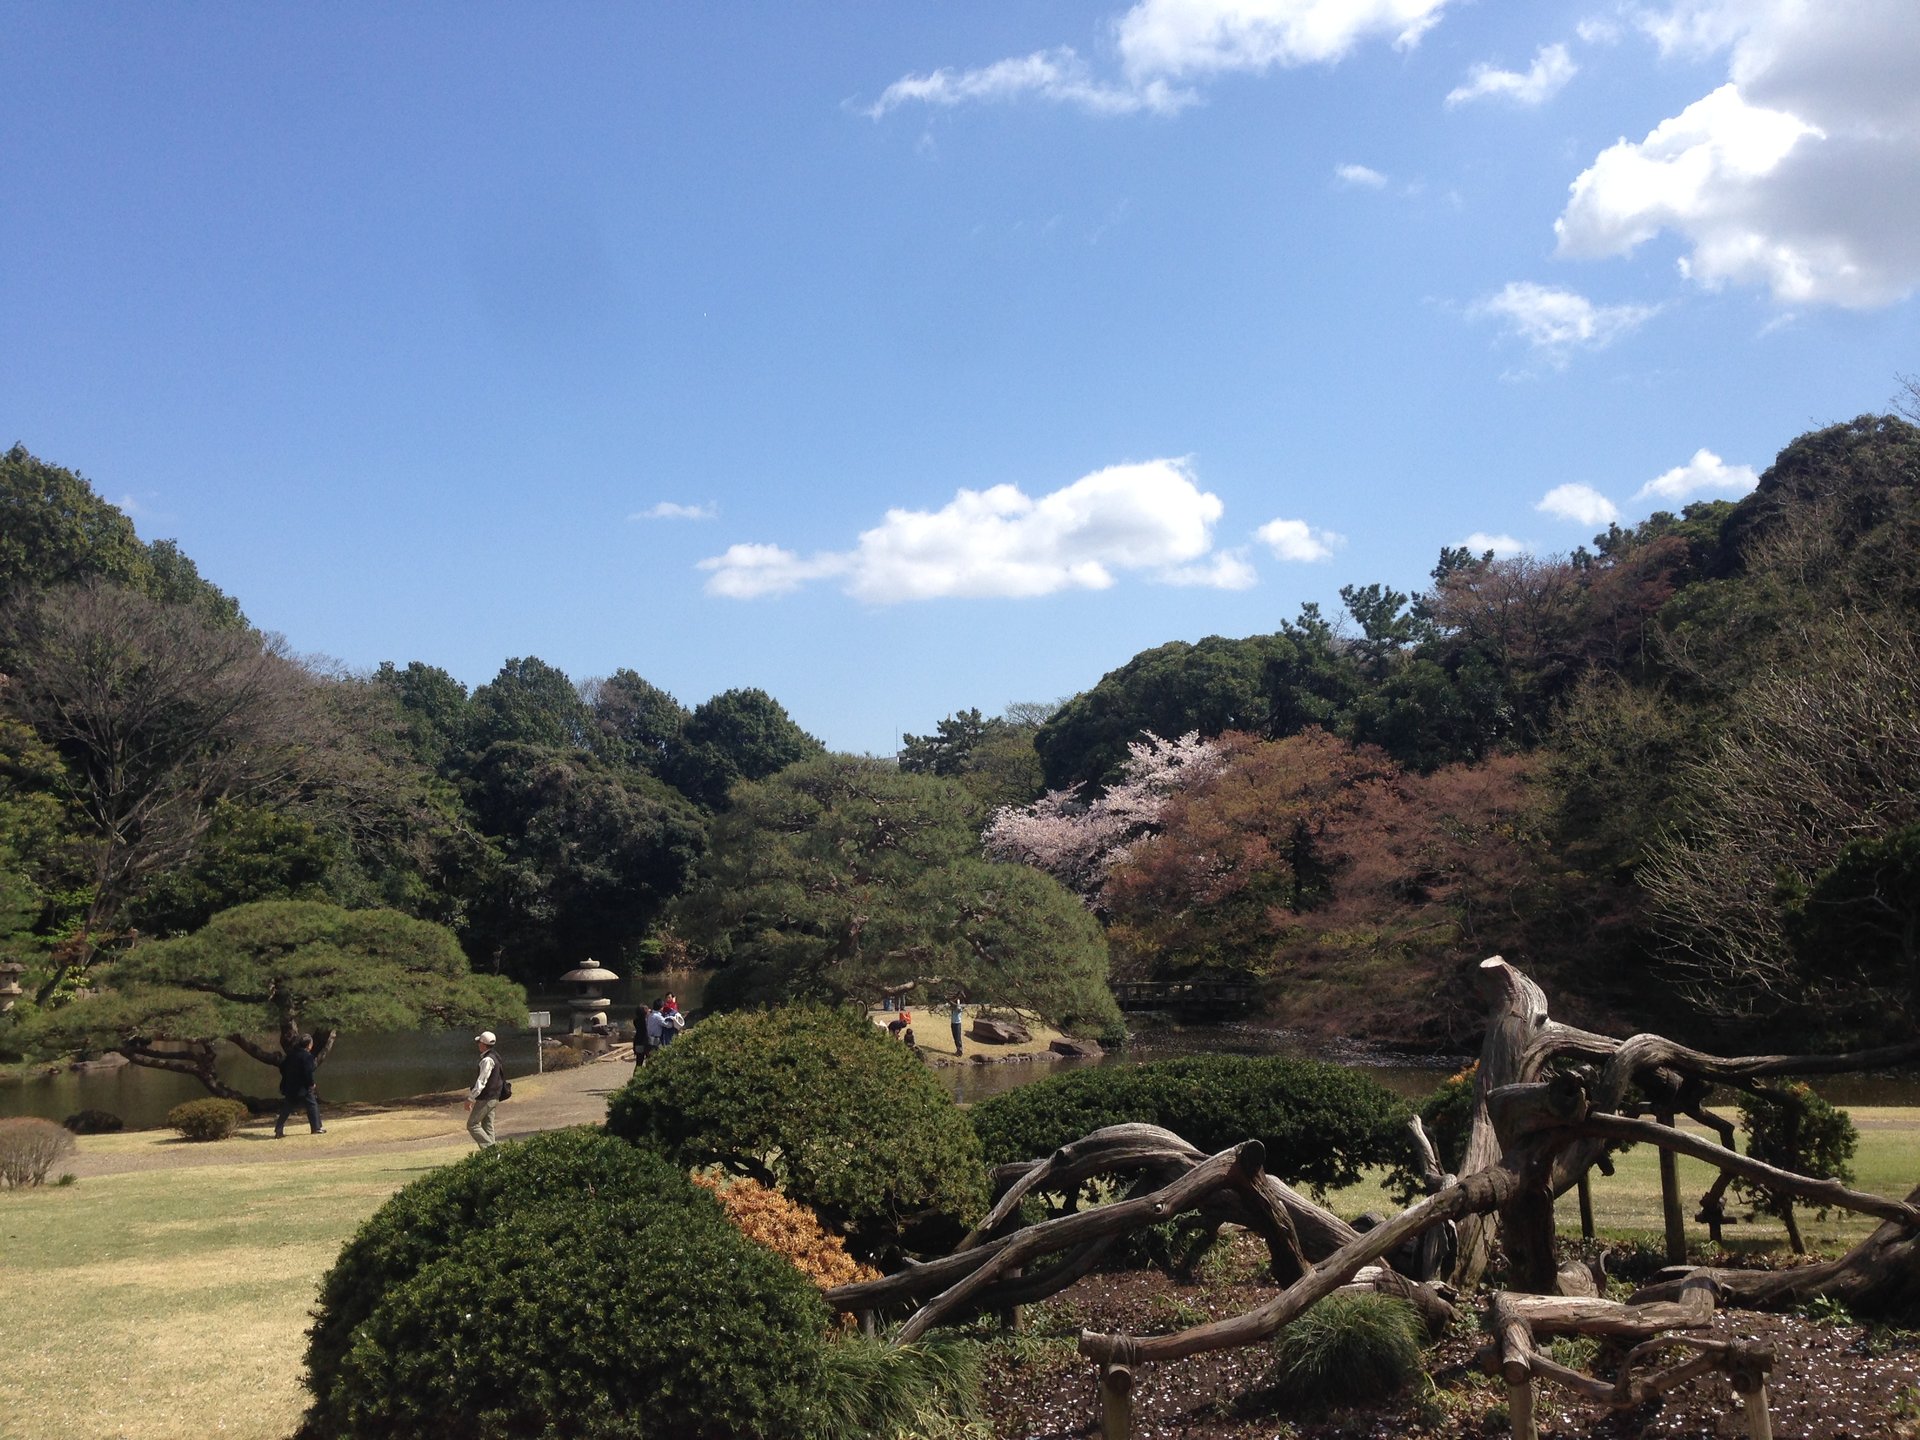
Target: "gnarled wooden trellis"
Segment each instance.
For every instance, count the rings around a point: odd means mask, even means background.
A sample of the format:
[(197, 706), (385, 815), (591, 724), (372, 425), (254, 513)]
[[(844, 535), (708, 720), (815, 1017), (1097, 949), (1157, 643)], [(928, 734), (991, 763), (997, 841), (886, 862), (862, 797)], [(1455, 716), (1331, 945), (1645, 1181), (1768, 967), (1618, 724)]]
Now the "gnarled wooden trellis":
[[(1679, 1114), (1699, 1119), (1728, 1141), (1731, 1129), (1703, 1106), (1713, 1084), (1752, 1089), (1766, 1077), (1841, 1072), (1913, 1062), (1920, 1043), (1845, 1056), (1720, 1058), (1647, 1033), (1620, 1041), (1551, 1021), (1540, 988), (1498, 956), (1481, 962), (1475, 978), (1490, 1007), (1466, 1159), (1458, 1176), (1442, 1175), (1427, 1148), (1429, 1197), (1363, 1233), (1266, 1173), (1257, 1140), (1208, 1157), (1168, 1131), (1145, 1125), (1109, 1126), (1040, 1159), (996, 1171), (999, 1200), (952, 1254), (875, 1281), (831, 1289), (828, 1302), (871, 1321), (877, 1312), (911, 1309), (895, 1340), (908, 1344), (937, 1324), (983, 1310), (1008, 1309), (1055, 1293), (1087, 1274), (1120, 1236), (1189, 1212), (1211, 1227), (1242, 1225), (1266, 1242), (1279, 1292), (1249, 1312), (1164, 1335), (1080, 1334), (1079, 1353), (1101, 1366), (1104, 1428), (1124, 1436), (1131, 1416), (1132, 1366), (1265, 1341), (1329, 1293), (1359, 1286), (1408, 1299), (1436, 1332), (1453, 1318), (1455, 1288), (1479, 1283), (1498, 1241), (1506, 1256), (1511, 1289), (1493, 1296), (1494, 1343), (1485, 1359), (1509, 1381), (1516, 1434), (1532, 1435), (1532, 1381), (1556, 1383), (1607, 1405), (1626, 1406), (1714, 1369), (1727, 1373), (1745, 1398), (1751, 1433), (1768, 1436), (1764, 1383), (1773, 1358), (1766, 1348), (1671, 1333), (1704, 1325), (1716, 1303), (1764, 1308), (1830, 1294), (1863, 1315), (1911, 1304), (1920, 1294), (1920, 1187), (1899, 1202), (1767, 1165), (1673, 1127)], [(1696, 1271), (1618, 1302), (1555, 1295), (1553, 1203), (1621, 1142), (1652, 1143), (1666, 1156), (1684, 1154), (1784, 1195), (1877, 1216), (1885, 1223), (1839, 1260), (1784, 1272)], [(1624, 1336), (1640, 1340), (1611, 1384), (1555, 1364), (1533, 1347), (1542, 1332)], [(1098, 1177), (1126, 1185), (1121, 1200), (1027, 1226), (1019, 1222), (1020, 1201), (1036, 1191), (1068, 1190)], [(1386, 1258), (1449, 1225), (1458, 1229), (1452, 1287), (1399, 1274)], [(1692, 1352), (1682, 1364), (1652, 1375), (1635, 1374), (1641, 1363), (1672, 1347)]]

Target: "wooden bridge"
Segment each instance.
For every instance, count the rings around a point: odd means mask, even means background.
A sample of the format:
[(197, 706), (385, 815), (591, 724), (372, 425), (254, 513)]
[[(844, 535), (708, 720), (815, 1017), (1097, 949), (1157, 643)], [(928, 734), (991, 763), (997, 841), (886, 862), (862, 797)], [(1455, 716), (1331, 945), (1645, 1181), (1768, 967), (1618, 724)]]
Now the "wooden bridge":
[(1112, 990), (1122, 1011), (1167, 1010), (1214, 1015), (1234, 1013), (1248, 1009), (1254, 1002), (1257, 988), (1252, 981), (1202, 978), (1185, 981), (1122, 981), (1113, 983)]

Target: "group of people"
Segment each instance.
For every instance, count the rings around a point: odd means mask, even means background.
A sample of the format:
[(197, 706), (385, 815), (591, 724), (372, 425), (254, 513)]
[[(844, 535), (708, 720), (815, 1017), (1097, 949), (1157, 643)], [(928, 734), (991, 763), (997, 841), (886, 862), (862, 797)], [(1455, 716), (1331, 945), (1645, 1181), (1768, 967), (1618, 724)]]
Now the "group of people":
[[(912, 1026), (912, 1013), (901, 1007), (887, 1026), (890, 1035), (903, 1041), (908, 1047), (917, 1049), (917, 1042)], [(961, 996), (956, 993), (949, 1001), (949, 1017), (955, 1056), (963, 1055), (963, 1039), (964, 1011)], [(889, 996), (888, 1008), (892, 1008), (892, 1000)]]
[(674, 995), (670, 991), (653, 1006), (641, 1004), (635, 1018), (634, 1059), (636, 1065), (643, 1065), (660, 1049), (671, 1042), (685, 1027), (686, 1022)]

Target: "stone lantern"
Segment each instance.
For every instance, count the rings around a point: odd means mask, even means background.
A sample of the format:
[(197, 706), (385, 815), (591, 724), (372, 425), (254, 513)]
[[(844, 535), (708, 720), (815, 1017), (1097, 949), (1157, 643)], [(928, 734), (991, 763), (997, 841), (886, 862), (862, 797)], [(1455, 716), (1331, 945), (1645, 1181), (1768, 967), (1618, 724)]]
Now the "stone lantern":
[(571, 1032), (583, 1040), (602, 1039), (611, 1032), (607, 1014), (612, 1002), (602, 992), (603, 987), (619, 978), (615, 973), (596, 964), (590, 957), (578, 967), (561, 976), (561, 984), (577, 988), (577, 993), (569, 1002), (571, 1014)]
[(0, 1014), (5, 1014), (13, 1008), (16, 1000), (23, 992), (22, 988), (18, 983), (18, 978), (25, 968), (22, 964), (10, 961), (0, 961)]

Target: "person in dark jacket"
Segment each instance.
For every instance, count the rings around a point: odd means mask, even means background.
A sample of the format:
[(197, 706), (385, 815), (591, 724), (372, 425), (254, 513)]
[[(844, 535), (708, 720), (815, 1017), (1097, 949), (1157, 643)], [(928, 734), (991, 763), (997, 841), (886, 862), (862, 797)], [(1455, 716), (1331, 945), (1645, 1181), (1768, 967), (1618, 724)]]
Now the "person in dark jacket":
[(465, 1106), (469, 1114), (468, 1132), (479, 1148), (490, 1148), (497, 1143), (494, 1127), (495, 1112), (503, 1097), (505, 1076), (496, 1052), (497, 1038), (494, 1032), (486, 1030), (473, 1037), (480, 1056), (476, 1077), (469, 1091)]
[(305, 1107), (312, 1134), (325, 1133), (320, 1114), (317, 1094), (316, 1075), (317, 1063), (312, 1052), (312, 1036), (305, 1034), (296, 1034), (280, 1063), (282, 1104), (277, 1117), (274, 1134), (275, 1138), (284, 1138), (286, 1122), (296, 1108)]

